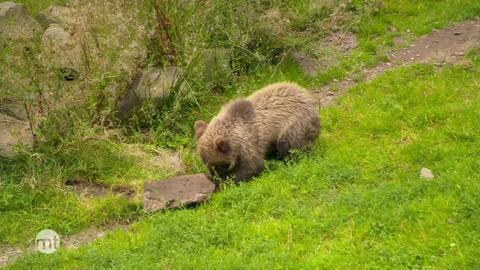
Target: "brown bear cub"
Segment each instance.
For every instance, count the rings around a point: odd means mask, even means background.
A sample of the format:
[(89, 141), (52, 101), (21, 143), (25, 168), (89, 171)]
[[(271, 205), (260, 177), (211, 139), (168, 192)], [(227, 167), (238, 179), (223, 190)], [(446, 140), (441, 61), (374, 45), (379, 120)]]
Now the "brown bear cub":
[(195, 123), (195, 131), (197, 140), (197, 149), (200, 156), (212, 175), (217, 175), (224, 179), (233, 173), (237, 182), (248, 179), (259, 174), (264, 168), (264, 160), (268, 154), (275, 153), (281, 157), (286, 155), (293, 148), (302, 148), (312, 144), (319, 135), (320, 129), (320, 120), (317, 100), (308, 92), (297, 84), (283, 82), (285, 83), (275, 83), (257, 91), (248, 97), (232, 101), (224, 106), (218, 115), (208, 123), (200, 120)]

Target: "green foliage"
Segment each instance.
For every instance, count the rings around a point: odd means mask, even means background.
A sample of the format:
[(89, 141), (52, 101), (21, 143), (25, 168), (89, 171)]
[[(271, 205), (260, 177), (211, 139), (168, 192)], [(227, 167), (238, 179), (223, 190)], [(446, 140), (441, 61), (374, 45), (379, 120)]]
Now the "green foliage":
[(37, 12), (42, 10), (52, 5), (63, 5), (67, 3), (67, 0), (16, 0), (18, 1), (13, 1), (15, 2), (24, 4), (27, 8), (32, 14), (36, 14)]
[[(409, 269), (414, 268), (469, 269), (478, 267), (479, 226), (480, 222), (478, 208), (480, 191), (477, 153), (480, 149), (480, 126), (478, 121), (480, 109), (480, 95), (478, 91), (480, 64), (478, 53), (472, 52), (470, 56), (475, 66), (469, 70), (458, 67), (448, 67), (440, 70), (432, 66), (420, 65), (391, 71), (370, 83), (359, 85), (341, 99), (340, 104), (322, 111), (324, 131), (315, 148), (293, 163), (270, 162), (268, 171), (253, 181), (236, 186), (227, 186), (208, 203), (197, 208), (162, 212), (136, 223), (129, 232), (116, 232), (103, 240), (77, 250), (61, 251), (51, 256), (32, 255), (21, 259), (12, 269), (57, 267), (72, 268), (135, 268), (139, 267), (174, 268), (312, 268)], [(422, 166), (432, 169), (436, 177), (434, 181), (425, 181), (418, 176)]]
[[(246, 95), (267, 84), (283, 80), (291, 80), (313, 89), (384, 60), (395, 38), (408, 32), (415, 36), (480, 14), (478, 1), (225, 1), (92, 1), (80, 4), (98, 3), (91, 11), (92, 27), (81, 34), (88, 49), (96, 53), (87, 56), (90, 70), (82, 75), (79, 86), (62, 82), (56, 73), (44, 72), (32, 56), (23, 61), (13, 61), (8, 57), (24, 55), (9, 50), (16, 47), (0, 46), (0, 98), (11, 85), (26, 90), (15, 95), (36, 107), (39, 87), (34, 83), (25, 88), (10, 83), (6, 71), (52, 83), (48, 95), (55, 98), (38, 119), (37, 135), (40, 139), (33, 151), (21, 149), (15, 158), (0, 160), (0, 244), (27, 244), (38, 231), (48, 227), (64, 235), (72, 234), (90, 226), (129, 221), (143, 216), (138, 200), (130, 201), (115, 196), (99, 199), (79, 196), (63, 184), (70, 177), (80, 177), (112, 187), (126, 185), (140, 192), (143, 181), (171, 176), (171, 171), (150, 164), (156, 155), (140, 147), (141, 155), (134, 155), (139, 144), (152, 149), (163, 147), (181, 150), (189, 174), (205, 170), (195, 153), (192, 127), (195, 120), (212, 118), (227, 99)], [(286, 163), (271, 161), (262, 177), (241, 186), (227, 186), (208, 204), (195, 209), (169, 211), (146, 217), (136, 224), (130, 233), (121, 232), (78, 251), (61, 251), (52, 256), (29, 255), (12, 268), (133, 268), (145, 265), (155, 268), (352, 268), (478, 268), (479, 221), (478, 172), (478, 93), (479, 53), (473, 52), (468, 56), (475, 63), (471, 71), (453, 66), (440, 71), (431, 66), (420, 66), (394, 71), (369, 84), (361, 85), (343, 99), (340, 105), (322, 112), (323, 134), (314, 150), (295, 157)], [(137, 72), (146, 65), (162, 66), (171, 64), (181, 66), (183, 80), (165, 100), (145, 102), (131, 123), (122, 126), (116, 118), (116, 102)], [(314, 77), (306, 76), (288, 55), (293, 50), (318, 52), (318, 41), (334, 31), (352, 31), (359, 37), (359, 47), (349, 54), (336, 58), (336, 64)], [(153, 5), (159, 2), (170, 22), (170, 37), (176, 56), (171, 59), (161, 40)], [(126, 69), (113, 69), (121, 54), (134, 40), (148, 49), (146, 60), (129, 62)], [(421, 166), (430, 167), (438, 177), (434, 182), (423, 182), (417, 178)], [(34, 14), (56, 1), (24, 1)], [(211, 63), (203, 54), (212, 48), (228, 51)], [(127, 23), (127, 31), (118, 31), (119, 21)], [(92, 16), (107, 7), (112, 9), (99, 16)], [(32, 44), (33, 56), (40, 49)]]

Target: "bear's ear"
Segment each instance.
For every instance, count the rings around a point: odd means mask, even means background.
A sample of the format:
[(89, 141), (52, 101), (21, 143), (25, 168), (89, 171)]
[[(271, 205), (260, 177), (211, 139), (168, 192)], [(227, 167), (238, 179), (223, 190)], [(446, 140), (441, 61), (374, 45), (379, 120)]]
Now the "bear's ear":
[(252, 119), (254, 115), (254, 111), (253, 104), (249, 101), (245, 99), (239, 99), (232, 102), (229, 108), (229, 113), (232, 117), (236, 118), (240, 118), (246, 120)]
[(208, 125), (208, 123), (202, 120), (199, 120), (195, 122), (194, 127), (195, 131), (195, 135), (196, 139), (198, 139), (202, 136)]
[(215, 139), (215, 146), (216, 150), (217, 150), (226, 155), (230, 153), (230, 149), (231, 150), (229, 142), (224, 138), (223, 137), (219, 137)]

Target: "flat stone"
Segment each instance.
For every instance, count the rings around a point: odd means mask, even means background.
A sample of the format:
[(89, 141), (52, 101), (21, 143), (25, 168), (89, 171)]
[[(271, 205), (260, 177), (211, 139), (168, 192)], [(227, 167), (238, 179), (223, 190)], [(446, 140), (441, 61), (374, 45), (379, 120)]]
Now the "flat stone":
[(116, 72), (124, 74), (127, 73), (132, 72), (132, 70), (135, 70), (138, 65), (137, 63), (144, 63), (146, 60), (148, 54), (147, 49), (145, 45), (134, 40), (125, 48), (120, 52), (118, 58), (112, 66), (112, 70)]
[(28, 123), (14, 118), (6, 115), (0, 114), (0, 156), (11, 157), (15, 154), (14, 150), (14, 146), (18, 144), (23, 144), (30, 148), (33, 144), (33, 137)]
[(420, 173), (420, 177), (426, 180), (433, 180), (434, 178), (433, 172), (429, 169), (424, 167), (422, 167)]
[(150, 182), (144, 185), (143, 205), (145, 210), (149, 212), (170, 208), (175, 208), (197, 204), (206, 201), (215, 190), (215, 184), (204, 174), (197, 174), (193, 175), (185, 175), (173, 177), (166, 180)]

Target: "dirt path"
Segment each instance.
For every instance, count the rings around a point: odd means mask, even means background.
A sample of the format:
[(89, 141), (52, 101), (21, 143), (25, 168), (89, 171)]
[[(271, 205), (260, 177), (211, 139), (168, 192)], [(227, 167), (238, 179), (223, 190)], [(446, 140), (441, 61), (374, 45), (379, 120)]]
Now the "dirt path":
[[(80, 247), (88, 244), (92, 242), (97, 239), (102, 238), (109, 233), (120, 230), (128, 230), (128, 225), (111, 225), (111, 226), (100, 228), (91, 228), (83, 231), (74, 235), (61, 237), (61, 248), (66, 249), (76, 249)], [(36, 252), (36, 247), (33, 245), (26, 248), (15, 247), (9, 246), (0, 247), (0, 268), (4, 267), (15, 262), (19, 258), (24, 255), (31, 253)]]
[[(435, 30), (430, 34), (421, 37), (408, 47), (390, 54), (390, 62), (381, 63), (375, 67), (361, 71), (360, 74), (364, 76), (368, 82), (388, 70), (404, 65), (419, 63), (437, 63), (442, 64), (453, 63), (457, 63), (463, 60), (465, 53), (474, 48), (480, 48), (480, 19), (461, 22), (444, 29)], [(319, 95), (323, 107), (331, 105), (336, 99), (347, 91), (357, 83), (351, 77), (344, 80), (330, 84), (316, 91)]]

